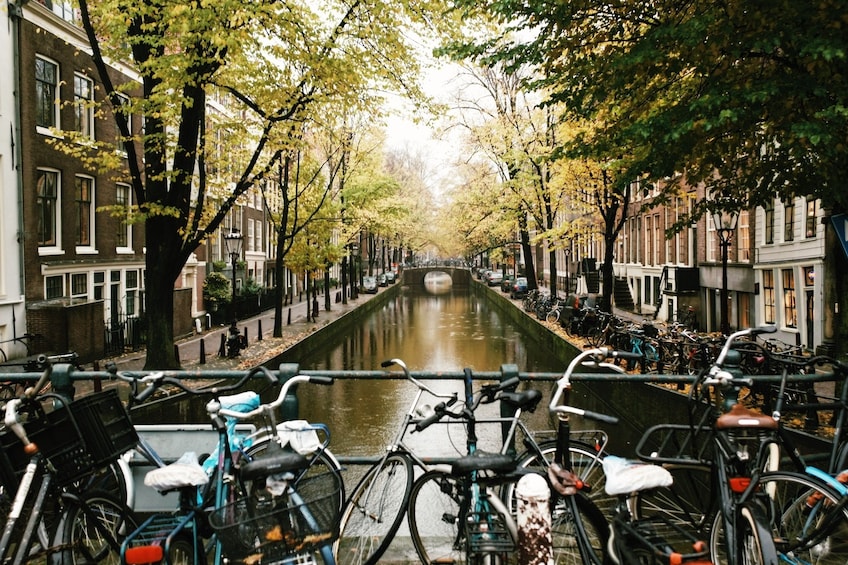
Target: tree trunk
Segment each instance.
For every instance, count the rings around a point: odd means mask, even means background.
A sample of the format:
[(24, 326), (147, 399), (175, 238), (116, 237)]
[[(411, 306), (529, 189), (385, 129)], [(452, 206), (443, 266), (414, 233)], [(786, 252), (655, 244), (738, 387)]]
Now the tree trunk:
[(611, 236), (605, 233), (604, 248), (605, 246), (604, 259), (601, 269), (602, 277), (602, 293), (601, 310), (608, 312), (612, 312), (612, 302), (614, 283), (614, 275), (613, 268), (615, 241), (615, 236)]
[(175, 282), (184, 262), (176, 257), (181, 243), (176, 230), (163, 226), (169, 222), (160, 217), (148, 219), (146, 227), (146, 281), (145, 288), (148, 324), (147, 333), (147, 344), (145, 366), (145, 370), (174, 370), (180, 368), (174, 349), (174, 308), (173, 303)]

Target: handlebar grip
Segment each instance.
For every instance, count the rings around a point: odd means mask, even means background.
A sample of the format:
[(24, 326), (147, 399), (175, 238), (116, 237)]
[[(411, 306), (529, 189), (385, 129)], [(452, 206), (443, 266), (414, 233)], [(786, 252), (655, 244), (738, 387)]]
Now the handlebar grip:
[(314, 384), (323, 385), (331, 385), (335, 382), (333, 377), (323, 376), (310, 376), (309, 382)]
[(391, 366), (395, 364), (395, 362), (392, 358), (391, 360), (386, 360), (381, 362), (380, 366), (383, 368), (386, 368)]
[(620, 422), (618, 417), (590, 411), (583, 411), (583, 417), (602, 422), (610, 424), (617, 424)]
[(138, 403), (142, 403), (152, 395), (155, 391), (157, 387), (151, 384), (134, 397), (134, 401)]
[(425, 429), (434, 423), (438, 421), (444, 416), (446, 407), (444, 402), (441, 402), (434, 407), (434, 413), (431, 415), (423, 419), (415, 424), (415, 431), (419, 432)]
[(638, 353), (617, 350), (610, 352), (610, 357), (615, 358), (628, 360), (640, 360), (643, 355)]

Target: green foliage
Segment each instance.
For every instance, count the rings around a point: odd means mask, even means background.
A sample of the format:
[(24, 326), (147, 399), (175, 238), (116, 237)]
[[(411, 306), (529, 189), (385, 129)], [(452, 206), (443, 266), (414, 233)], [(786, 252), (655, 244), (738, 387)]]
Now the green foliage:
[[(843, 0), (826, 0), (810, 3), (793, 0), (681, 3), (676, 0), (611, 2), (603, 0), (577, 0), (561, 3), (496, 0), (486, 1), (456, 0), (467, 17), (478, 16), (505, 23), (497, 34), (455, 43), (445, 49), (457, 58), (470, 57), (488, 64), (498, 61), (515, 69), (527, 65), (538, 71), (528, 83), (544, 92), (549, 101), (560, 103), (571, 118), (584, 119), (592, 126), (569, 147), (573, 154), (605, 162), (616, 161), (622, 178), (637, 179), (647, 174), (650, 180), (684, 179), (690, 186), (705, 181), (714, 192), (753, 206), (776, 196), (800, 195), (822, 199), (824, 206), (843, 210), (848, 204), (848, 144), (845, 136), (848, 126), (848, 40)], [(667, 190), (675, 190), (674, 182), (666, 182)]]
[(217, 260), (212, 262), (213, 271), (216, 272), (220, 272), (225, 270), (227, 266), (226, 262), (222, 260)]
[(204, 301), (210, 304), (226, 304), (230, 302), (232, 294), (232, 289), (230, 280), (223, 274), (217, 271), (209, 274), (204, 282), (203, 289), (203, 293)]

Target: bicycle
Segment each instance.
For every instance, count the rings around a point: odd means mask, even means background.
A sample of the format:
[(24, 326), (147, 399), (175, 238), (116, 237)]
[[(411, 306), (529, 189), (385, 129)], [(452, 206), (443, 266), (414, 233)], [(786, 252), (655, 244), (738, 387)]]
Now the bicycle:
[[(181, 494), (176, 512), (154, 514), (125, 541), (122, 556), (127, 565), (155, 563), (196, 563), (205, 561), (205, 555), (211, 555), (214, 563), (267, 559), (273, 561), (296, 559), (298, 563), (322, 562), (334, 565), (332, 545), (337, 534), (336, 523), (344, 494), (339, 465), (325, 450), (330, 437), (327, 428), (321, 424), (302, 425), (295, 431), (306, 436), (305, 450), (287, 448), (293, 430), (278, 428), (273, 412), (283, 404), (291, 387), (304, 382), (331, 384), (332, 380), (324, 377), (294, 376), (283, 384), (276, 399), (264, 404), (248, 402), (256, 394), (249, 392), (234, 396), (241, 402), (248, 400), (247, 408), (224, 406), (231, 398), (220, 393), (240, 389), (247, 380), (260, 372), (276, 383), (276, 378), (265, 368), (258, 366), (233, 385), (208, 389), (192, 389), (177, 379), (166, 377), (160, 373), (133, 380), (149, 384), (140, 394), (133, 394), (136, 401), (143, 401), (156, 389), (166, 384), (172, 385), (189, 394), (211, 396), (207, 409), (219, 438), (216, 450), (208, 458), (214, 462), (212, 481), (200, 465), (188, 458), (150, 472), (145, 480), (163, 493), (176, 490)], [(263, 424), (256, 433), (241, 441), (235, 453), (230, 431), (235, 421), (260, 418)]]
[(416, 424), (415, 431), (421, 431), (445, 418), (465, 424), (467, 455), (453, 461), (448, 465), (439, 465), (426, 472), (414, 482), (409, 498), (408, 520), (411, 538), (422, 563), (484, 563), (491, 565), (506, 563), (508, 555), (515, 550), (517, 539), (517, 527), (510, 511), (497, 494), (497, 487), (507, 483), (516, 483), (525, 472), (518, 467), (516, 459), (508, 453), (491, 453), (478, 449), (477, 425), (484, 421), (477, 418), (475, 412), (479, 406), (499, 401), (502, 393), (518, 384), (517, 377), (498, 384), (483, 385), (476, 393), (472, 387), (472, 373), (470, 369), (464, 369), (465, 402), (452, 410), (444, 403), (437, 405), (433, 414)]
[[(821, 538), (816, 539), (805, 533), (817, 517), (844, 520), (847, 516), (839, 507), (840, 494), (833, 482), (809, 469), (802, 472), (777, 470), (778, 446), (788, 445), (779, 425), (779, 408), (769, 417), (738, 404), (739, 389), (753, 385), (738, 369), (741, 355), (732, 349), (737, 339), (774, 331), (773, 326), (739, 331), (729, 336), (712, 367), (703, 370), (690, 391), (691, 420), (689, 425), (662, 424), (646, 431), (636, 448), (639, 458), (649, 462), (662, 463), (675, 476), (674, 487), (639, 497), (638, 504), (642, 510), (663, 514), (673, 523), (710, 538), (710, 552), (716, 560), (728, 563), (771, 563), (798, 558), (805, 551), (816, 562), (846, 562), (842, 552), (835, 561), (822, 560), (823, 555), (816, 547)], [(809, 515), (805, 513), (806, 502), (810, 496), (820, 501)], [(800, 469), (805, 469), (797, 451), (789, 454)]]
[[(66, 565), (97, 562), (117, 563), (123, 536), (137, 525), (131, 510), (104, 491), (92, 488), (91, 478), (115, 460), (135, 442), (135, 434), (126, 412), (114, 390), (94, 394), (75, 401), (55, 393), (38, 394), (50, 379), (54, 367), (43, 355), (40, 360), (46, 367), (34, 386), (28, 387), (21, 396), (6, 402), (4, 422), (7, 430), (0, 435), (3, 450), (0, 459), (0, 472), (5, 493), (15, 492), (0, 538), (0, 561), (20, 564), (46, 554), (51, 565)], [(48, 412), (42, 402), (53, 403), (54, 409)], [(48, 507), (56, 503), (55, 510)]]
[[(588, 411), (569, 405), (571, 389), (571, 375), (578, 366), (589, 366), (623, 373), (624, 369), (608, 360), (634, 359), (638, 356), (631, 352), (617, 351), (606, 347), (586, 350), (574, 358), (557, 384), (548, 409), (558, 420), (556, 464), (549, 467), (548, 476), (554, 491), (553, 508), (571, 508), (574, 546), (579, 562), (592, 564), (607, 563), (610, 557), (614, 563), (640, 564), (656, 562), (673, 563), (694, 563), (703, 560), (706, 554), (705, 544), (698, 545), (695, 539), (691, 551), (685, 554), (674, 551), (656, 532), (653, 518), (648, 519), (631, 513), (630, 503), (635, 493), (667, 484), (671, 478), (667, 471), (658, 466), (643, 465), (639, 470), (621, 458), (606, 455), (602, 462), (606, 481), (604, 485), (605, 492), (616, 500), (609, 526), (599, 529), (585, 519), (601, 512), (585, 494), (589, 487), (575, 474), (569, 457), (571, 442), (570, 416), (574, 415), (613, 424), (619, 420), (615, 417)], [(580, 513), (573, 510), (582, 505), (584, 509)]]
[[(417, 388), (400, 423), (397, 433), (378, 462), (368, 469), (348, 497), (342, 514), (339, 539), (336, 550), (337, 562), (344, 564), (377, 563), (389, 546), (400, 526), (409, 504), (415, 469), (425, 472), (433, 468), (432, 461), (423, 459), (406, 440), (407, 433), (411, 433), (421, 421), (432, 415), (434, 409), (422, 401), (438, 401), (448, 408), (459, 401), (457, 393), (438, 393), (413, 376), (401, 359), (392, 359), (382, 363), (383, 368), (397, 365), (402, 369), (404, 377)], [(541, 398), (541, 392), (533, 390), (512, 393), (502, 392), (501, 398), (515, 410), (512, 417), (493, 420), (508, 428), (503, 441), (502, 453), (508, 451), (518, 430), (524, 435), (526, 445), (535, 445), (529, 433), (520, 421), (522, 410), (533, 410)], [(511, 381), (510, 386), (516, 385), (518, 381)]]

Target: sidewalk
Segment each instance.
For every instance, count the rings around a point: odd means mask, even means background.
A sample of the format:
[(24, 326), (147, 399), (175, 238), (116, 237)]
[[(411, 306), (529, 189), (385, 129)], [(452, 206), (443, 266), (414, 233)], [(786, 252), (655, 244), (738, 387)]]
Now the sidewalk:
[[(218, 326), (175, 342), (183, 369), (247, 370), (275, 357), (293, 344), (372, 299), (377, 295), (360, 293), (355, 300), (348, 299), (347, 304), (335, 301), (341, 290), (331, 290), (331, 302), (329, 311), (324, 310), (324, 295), (318, 296), (319, 312), (316, 321), (307, 321), (307, 299), (282, 308), (282, 337), (272, 337), (274, 328), (274, 310), (269, 310), (250, 318), (238, 321), (237, 326), (243, 336), (247, 330), (247, 347), (234, 359), (218, 356), (223, 334), (225, 340), (230, 326)], [(97, 361), (101, 370), (107, 362), (115, 362), (121, 370), (143, 370), (147, 352), (141, 350), (115, 357), (107, 358)], [(205, 352), (205, 363), (201, 364), (201, 347)], [(258, 339), (260, 327), (263, 336)]]

